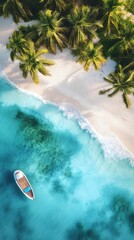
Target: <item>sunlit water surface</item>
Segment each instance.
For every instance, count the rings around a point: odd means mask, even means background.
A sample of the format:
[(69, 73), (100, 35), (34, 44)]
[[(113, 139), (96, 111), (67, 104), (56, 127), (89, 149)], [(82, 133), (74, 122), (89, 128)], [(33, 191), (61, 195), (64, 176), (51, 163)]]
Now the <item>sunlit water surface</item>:
[[(0, 84), (0, 240), (90, 240), (134, 240), (134, 169), (130, 163), (130, 155), (120, 158), (121, 154), (112, 154), (106, 157), (103, 147), (92, 130), (88, 131), (81, 128), (78, 120), (71, 118), (67, 118), (65, 112), (61, 110), (57, 107), (49, 103), (44, 104), (41, 100), (22, 92), (11, 86), (1, 77)], [(13, 172), (17, 169), (21, 169), (28, 177), (35, 191), (36, 199), (32, 201), (26, 198), (21, 192), (15, 183), (13, 177)]]

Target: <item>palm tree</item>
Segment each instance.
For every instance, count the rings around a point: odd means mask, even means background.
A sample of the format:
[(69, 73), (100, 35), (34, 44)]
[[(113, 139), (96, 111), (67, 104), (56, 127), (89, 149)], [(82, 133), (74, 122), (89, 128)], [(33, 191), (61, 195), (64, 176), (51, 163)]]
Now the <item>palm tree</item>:
[(67, 16), (68, 24), (70, 29), (69, 36), (69, 45), (72, 47), (76, 47), (82, 42), (84, 43), (85, 41), (90, 40), (97, 37), (97, 35), (96, 31), (98, 27), (102, 27), (101, 23), (100, 22), (96, 22), (95, 19), (97, 13), (97, 9), (93, 9), (93, 10), (87, 6), (78, 7), (77, 5), (76, 5)]
[[(83, 2), (82, 0), (83, 4), (88, 5), (94, 7), (102, 7), (103, 5), (103, 0), (98, 0), (100, 1), (96, 0), (83, 0)], [(80, 0), (80, 2), (81, 2), (81, 1)]]
[(22, 33), (18, 31), (16, 31), (11, 35), (13, 36), (9, 37), (9, 43), (6, 45), (8, 49), (12, 49), (11, 50), (10, 56), (12, 61), (14, 61), (14, 60), (17, 55), (17, 54), (21, 54), (25, 52), (25, 49), (27, 45), (27, 42)]
[(129, 105), (130, 107), (130, 101), (127, 95), (134, 94), (134, 72), (132, 71), (125, 71), (128, 70), (130, 67), (130, 65), (127, 66), (123, 68), (121, 65), (118, 65), (118, 71), (114, 72), (115, 73), (110, 73), (109, 78), (104, 77), (104, 80), (109, 83), (113, 86), (105, 90), (100, 90), (99, 94), (104, 94), (111, 91), (111, 93), (107, 95), (109, 96), (107, 97), (111, 97), (113, 96), (119, 92), (122, 92), (122, 95), (123, 101), (128, 109)]
[(124, 1), (118, 0), (103, 0), (103, 8), (102, 6), (104, 16), (103, 16), (102, 20), (104, 27), (105, 29), (106, 27), (106, 33), (108, 36), (111, 32), (111, 28), (113, 28), (117, 30), (118, 28), (118, 14), (121, 14), (122, 12), (122, 6), (123, 8), (125, 4)]
[(40, 0), (40, 4), (43, 6), (48, 9), (52, 9), (54, 12), (55, 10), (60, 12), (65, 11), (66, 8), (69, 1), (67, 0), (68, 1), (60, 0)]
[(30, 5), (33, 5), (33, 1), (31, 0), (23, 1), (25, 0), (2, 0), (0, 4), (0, 12), (2, 12), (2, 14), (5, 18), (9, 17), (10, 13), (13, 17), (13, 20), (17, 23), (19, 22), (21, 18), (25, 20), (29, 20), (32, 15), (32, 13), (30, 9)]
[(54, 62), (47, 59), (41, 58), (40, 59), (40, 55), (41, 55), (48, 52), (47, 49), (42, 49), (36, 50), (32, 41), (29, 41), (28, 46), (24, 53), (21, 55), (17, 55), (16, 59), (20, 60), (20, 62), (19, 66), (22, 72), (24, 78), (26, 78), (28, 75), (29, 72), (33, 80), (37, 85), (39, 82), (38, 72), (42, 73), (44, 75), (50, 75), (46, 68), (43, 66), (48, 65), (53, 65), (54, 63)]
[(36, 43), (38, 47), (41, 43), (44, 43), (47, 49), (53, 53), (56, 53), (56, 47), (57, 47), (61, 50), (67, 44), (66, 41), (65, 34), (64, 34), (67, 30), (67, 28), (62, 26), (63, 24), (63, 18), (61, 18), (59, 17), (59, 13), (55, 11), (53, 14), (51, 10), (46, 10), (45, 13), (41, 12), (40, 11), (39, 18), (39, 24), (37, 24), (36, 29), (37, 29), (38, 39)]
[(110, 55), (117, 56), (118, 58), (118, 56), (122, 57), (120, 56), (126, 55), (124, 56), (131, 54), (134, 48), (134, 24), (129, 18), (124, 20), (123, 18), (120, 18), (120, 22), (118, 26), (118, 32), (114, 34), (112, 34), (106, 38), (107, 43), (109, 41), (110, 41), (112, 46), (109, 48), (108, 53)]
[(38, 37), (36, 31), (36, 24), (34, 24), (25, 26), (22, 25), (18, 27), (20, 33), (23, 33), (21, 34), (25, 37), (24, 38), (32, 40), (34, 43), (38, 40)]
[(126, 6), (128, 11), (134, 14), (134, 0), (127, 0), (127, 6)]
[(85, 45), (87, 46), (83, 46), (83, 44), (79, 46), (80, 47), (74, 49), (73, 52), (74, 56), (78, 56), (78, 62), (83, 63), (84, 63), (84, 69), (87, 70), (88, 70), (91, 64), (93, 64), (96, 70), (106, 61), (104, 57), (103, 58), (102, 49), (102, 45), (96, 44), (95, 45), (91, 42), (89, 42), (89, 43)]

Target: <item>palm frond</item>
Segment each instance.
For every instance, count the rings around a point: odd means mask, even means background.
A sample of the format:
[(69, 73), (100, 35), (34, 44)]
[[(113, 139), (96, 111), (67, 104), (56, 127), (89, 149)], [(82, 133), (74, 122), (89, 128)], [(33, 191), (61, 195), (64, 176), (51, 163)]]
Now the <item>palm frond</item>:
[(111, 78), (103, 77), (103, 79), (107, 82), (111, 83), (112, 84), (113, 83), (113, 79)]
[(35, 51), (34, 42), (31, 40), (29, 40), (28, 43), (28, 51), (31, 53), (29, 54), (35, 53)]
[(130, 75), (126, 81), (128, 83), (129, 82), (133, 82), (134, 85), (134, 71), (130, 73)]
[(112, 93), (108, 94), (108, 97), (112, 97), (118, 93), (119, 89), (120, 88), (115, 88), (115, 89)]
[(125, 104), (128, 109), (131, 105), (131, 103), (127, 95), (128, 94), (123, 93), (122, 96), (123, 101)]
[(99, 94), (102, 95), (108, 92), (114, 88), (112, 86), (111, 88), (105, 89), (99, 91)]
[(133, 70), (134, 66), (134, 61), (131, 62), (126, 66), (122, 69), (125, 71), (126, 70), (130, 70), (132, 68)]
[(13, 51), (10, 52), (10, 57), (13, 62), (15, 59), (15, 52)]
[(46, 75), (50, 76), (51, 75), (47, 70), (47, 69), (43, 67), (39, 67), (38, 70), (39, 72), (45, 76)]
[(42, 63), (45, 65), (49, 65), (47, 66), (51, 65), (54, 65), (55, 63), (55, 62), (51, 60), (44, 58), (46, 59), (42, 59), (41, 62)]
[(39, 78), (37, 72), (38, 71), (34, 71), (30, 72), (32, 79), (36, 85), (37, 84), (39, 83)]
[(40, 55), (48, 53), (48, 51), (45, 47), (45, 49), (40, 49), (36, 52), (36, 56), (40, 56)]

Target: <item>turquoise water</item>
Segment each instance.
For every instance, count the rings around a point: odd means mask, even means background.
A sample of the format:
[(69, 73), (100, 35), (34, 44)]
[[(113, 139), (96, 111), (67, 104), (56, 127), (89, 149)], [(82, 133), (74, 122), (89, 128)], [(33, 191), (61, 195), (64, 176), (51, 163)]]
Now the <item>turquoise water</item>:
[[(64, 112), (57, 107), (49, 103), (44, 104), (42, 101), (24, 93), (11, 86), (2, 77), (0, 83), (0, 199), (0, 240), (10, 240), (90, 240), (132, 240), (134, 235), (134, 169), (130, 163), (130, 156), (118, 154), (106, 155), (101, 144), (92, 130), (88, 131), (81, 128), (77, 120), (67, 118)], [(23, 195), (15, 183), (13, 177), (13, 172), (17, 169), (21, 169), (28, 177), (35, 191), (36, 199), (32, 202)]]

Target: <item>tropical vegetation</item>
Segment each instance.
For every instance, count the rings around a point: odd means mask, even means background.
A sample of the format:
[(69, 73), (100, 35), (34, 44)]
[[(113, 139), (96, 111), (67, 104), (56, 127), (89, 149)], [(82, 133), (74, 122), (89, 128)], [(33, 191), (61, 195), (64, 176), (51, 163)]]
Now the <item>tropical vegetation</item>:
[(74, 48), (73, 51), (74, 56), (78, 56), (78, 60), (77, 61), (81, 63), (83, 63), (84, 67), (85, 70), (87, 71), (92, 63), (92, 66), (93, 64), (96, 70), (99, 69), (100, 66), (106, 61), (103, 55), (102, 50), (102, 45), (97, 44), (93, 44), (93, 42), (89, 42), (86, 46), (86, 47), (82, 44), (78, 46), (75, 50)]
[(110, 92), (108, 95), (108, 97), (112, 97), (113, 96), (119, 92), (123, 93), (122, 94), (122, 98), (127, 108), (131, 105), (130, 102), (129, 97), (127, 97), (131, 94), (134, 94), (134, 71), (126, 71), (129, 67), (129, 65), (123, 68), (121, 65), (118, 65), (116, 72), (112, 73), (110, 73), (109, 77), (104, 77), (104, 80), (109, 83), (113, 85), (111, 86), (105, 90), (100, 90), (99, 94), (104, 94)]
[(41, 2), (42, 6), (48, 8), (46, 9), (50, 9), (54, 11), (55, 11), (55, 10), (60, 12), (65, 11), (67, 7), (67, 3), (69, 3), (69, 1), (59, 0), (40, 0), (40, 4)]
[(78, 7), (77, 4), (70, 12), (67, 16), (68, 23), (69, 29), (69, 38), (68, 40), (69, 46), (73, 47), (77, 47), (80, 43), (83, 43), (88, 40), (92, 40), (92, 39), (97, 37), (97, 33), (96, 30), (103, 25), (98, 21), (95, 21), (95, 19), (97, 15), (98, 10), (97, 9), (93, 9), (87, 6)]
[(117, 66), (115, 72), (104, 78), (112, 86), (108, 89), (99, 91), (102, 93), (108, 92), (108, 96), (112, 96), (121, 91), (126, 108), (130, 106), (128, 95), (133, 93), (134, 71), (133, 58), (134, 60), (134, 17), (133, 12), (134, 0), (66, 0), (68, 1), (60, 0), (26, 0), (0, 0), (0, 16), (8, 17), (12, 15), (14, 22), (18, 23), (22, 20), (26, 22), (28, 21), (35, 20), (34, 25), (20, 26), (10, 37), (6, 47), (10, 50), (10, 55), (13, 62), (17, 58), (20, 62), (20, 68), (25, 78), (29, 74), (31, 75), (35, 83), (39, 83), (38, 72), (40, 72), (45, 75), (49, 73), (45, 67), (45, 66), (54, 63), (39, 56), (47, 52), (50, 52), (56, 54), (57, 47), (61, 52), (64, 48), (68, 47), (76, 58), (83, 66), (85, 70), (89, 69), (90, 65), (93, 65), (96, 69), (100, 68), (108, 56), (117, 62)]
[(54, 62), (47, 59), (41, 58), (41, 55), (46, 53), (49, 51), (46, 49), (42, 49), (36, 50), (32, 41), (29, 41), (28, 43), (28, 47), (26, 48), (24, 53), (19, 55), (16, 55), (16, 60), (17, 58), (20, 62), (19, 67), (20, 65), (20, 71), (21, 69), (24, 78), (26, 78), (28, 75), (29, 72), (31, 76), (33, 81), (37, 84), (39, 83), (39, 81), (38, 72), (39, 72), (44, 75), (50, 75), (45, 66), (53, 65), (54, 63)]
[(119, 17), (118, 20), (119, 21), (118, 26), (118, 31), (113, 32), (113, 30), (110, 35), (102, 39), (103, 42), (106, 47), (107, 54), (110, 56), (120, 58), (130, 56), (134, 48), (134, 23), (131, 22), (130, 18), (123, 19), (122, 17)]
[(44, 12), (41, 11), (39, 14), (39, 22), (36, 26), (36, 33), (38, 37), (36, 44), (40, 46), (42, 44), (44, 44), (48, 50), (52, 52), (52, 53), (56, 53), (56, 47), (57, 47), (61, 50), (67, 44), (65, 34), (66, 30), (67, 32), (67, 27), (63, 27), (63, 18), (61, 18), (59, 17), (59, 13), (56, 11), (53, 12), (49, 9)]
[(102, 10), (104, 15), (102, 19), (103, 24), (105, 29), (106, 29), (106, 34), (108, 34), (108, 36), (111, 32), (111, 28), (115, 28), (113, 29), (118, 30), (118, 18), (121, 13), (122, 15), (122, 9), (120, 8), (124, 7), (125, 3), (125, 0), (124, 1), (116, 0), (103, 0), (103, 5)]
[(27, 42), (25, 38), (24, 38), (22, 33), (20, 31), (16, 31), (11, 35), (13, 36), (9, 37), (9, 43), (6, 45), (8, 49), (11, 49), (10, 56), (12, 61), (14, 61), (16, 56), (18, 55), (16, 54), (18, 54), (22, 55), (25, 51), (25, 49), (27, 46)]
[(134, 0), (130, 0), (128, 1), (126, 6), (128, 11), (134, 14)]
[(13, 1), (7, 0), (1, 0), (0, 5), (0, 10), (1, 14), (6, 18), (10, 16), (8, 15), (12, 15), (14, 22), (16, 23), (20, 22), (21, 18), (22, 19), (26, 21), (29, 21), (32, 17), (33, 14), (32, 13), (33, 1), (31, 0), (23, 1), (25, 0), (11, 0)]

